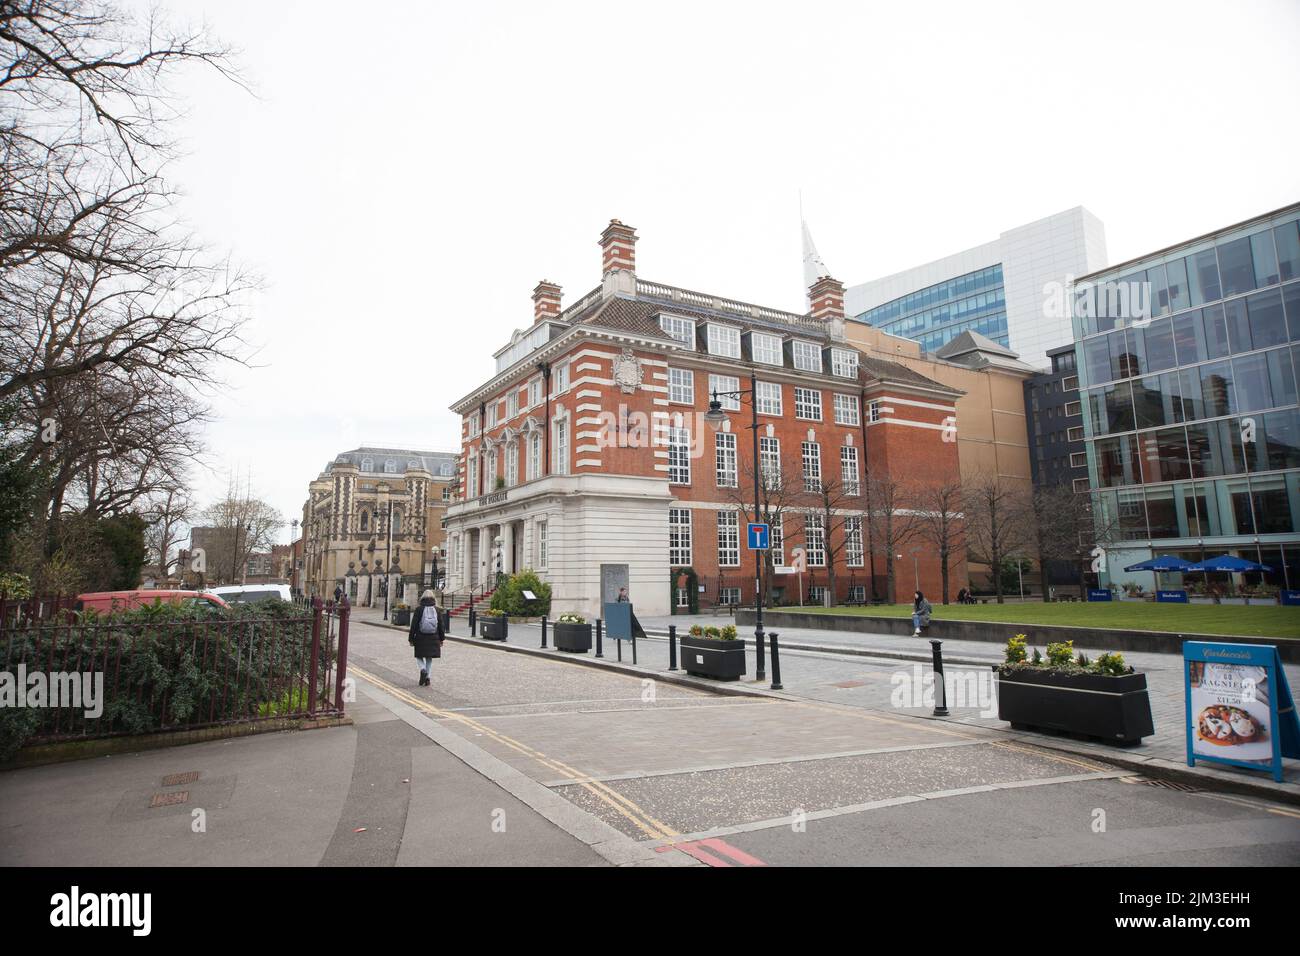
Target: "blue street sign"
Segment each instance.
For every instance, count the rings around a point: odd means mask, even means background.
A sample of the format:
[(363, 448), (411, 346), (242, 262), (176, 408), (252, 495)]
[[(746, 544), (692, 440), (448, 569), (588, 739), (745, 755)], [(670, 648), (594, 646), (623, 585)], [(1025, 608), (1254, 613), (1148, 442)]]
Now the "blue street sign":
[(770, 548), (770, 525), (763, 523), (747, 523), (748, 546), (749, 550), (766, 550)]

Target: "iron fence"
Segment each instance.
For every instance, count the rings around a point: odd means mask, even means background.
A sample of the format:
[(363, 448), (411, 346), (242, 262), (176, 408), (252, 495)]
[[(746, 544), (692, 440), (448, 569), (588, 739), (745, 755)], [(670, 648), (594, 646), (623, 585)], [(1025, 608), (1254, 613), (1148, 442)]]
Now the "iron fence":
[(342, 716), (346, 702), (349, 605), (313, 601), (309, 607), (286, 605), (276, 613), (256, 604), (234, 611), (181, 610), (163, 604), (108, 616), (74, 611), (75, 599), (34, 599), (17, 602), (0, 599), (0, 681), (9, 685), (0, 720), (24, 721), (20, 736), (33, 743), (182, 730), (274, 719)]

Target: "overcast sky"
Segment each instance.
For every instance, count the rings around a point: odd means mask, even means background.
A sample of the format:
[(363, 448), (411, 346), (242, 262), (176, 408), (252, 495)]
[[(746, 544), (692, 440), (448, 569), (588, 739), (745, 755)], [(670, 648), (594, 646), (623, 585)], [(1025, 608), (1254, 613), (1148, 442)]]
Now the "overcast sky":
[(186, 158), (171, 170), (188, 197), (183, 211), (202, 238), (265, 276), (249, 335), (261, 348), (254, 369), (230, 371), (195, 484), (202, 502), (216, 498), (235, 469), (290, 519), (299, 515), (307, 485), (335, 454), (364, 442), (456, 451), (460, 425), (446, 407), (494, 372), (492, 352), (531, 320), (531, 289), (543, 277), (562, 284), (566, 305), (599, 284), (598, 234), (612, 217), (638, 228), (638, 274), (655, 280), (790, 310), (804, 310), (798, 199), (831, 273), (851, 285), (995, 239), (1002, 230), (1081, 204), (1102, 218), (1112, 264), (1300, 199), (1300, 2), (879, 3), (761, 2), (396, 2), (372, 6), (232, 0), (161, 0), (179, 19), (202, 20), (236, 48), (255, 95), (204, 76), (187, 81)]

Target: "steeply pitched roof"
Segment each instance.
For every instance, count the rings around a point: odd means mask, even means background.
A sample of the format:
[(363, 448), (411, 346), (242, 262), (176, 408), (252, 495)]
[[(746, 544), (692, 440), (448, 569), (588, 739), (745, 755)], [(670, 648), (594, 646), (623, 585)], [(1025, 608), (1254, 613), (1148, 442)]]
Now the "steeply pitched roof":
[(937, 357), (948, 360), (952, 360), (957, 356), (964, 355), (971, 352), (978, 351), (1015, 359), (1019, 358), (1018, 354), (979, 333), (969, 330), (960, 334), (940, 348), (934, 353)]

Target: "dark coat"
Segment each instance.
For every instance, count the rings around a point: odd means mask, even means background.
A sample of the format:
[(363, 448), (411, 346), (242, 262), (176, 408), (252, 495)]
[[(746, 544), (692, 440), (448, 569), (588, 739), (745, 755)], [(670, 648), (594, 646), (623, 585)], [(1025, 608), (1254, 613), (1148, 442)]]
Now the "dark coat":
[(413, 656), (417, 658), (440, 658), (441, 643), (446, 639), (441, 612), (438, 618), (438, 630), (436, 635), (421, 634), (419, 630), (420, 621), (423, 616), (425, 607), (433, 606), (434, 602), (430, 600), (421, 602), (412, 612), (408, 638), (413, 647)]

